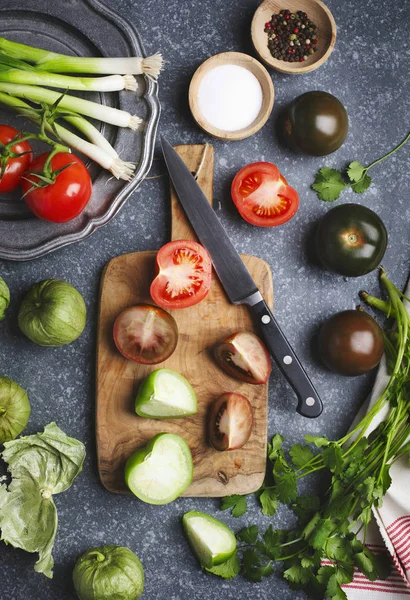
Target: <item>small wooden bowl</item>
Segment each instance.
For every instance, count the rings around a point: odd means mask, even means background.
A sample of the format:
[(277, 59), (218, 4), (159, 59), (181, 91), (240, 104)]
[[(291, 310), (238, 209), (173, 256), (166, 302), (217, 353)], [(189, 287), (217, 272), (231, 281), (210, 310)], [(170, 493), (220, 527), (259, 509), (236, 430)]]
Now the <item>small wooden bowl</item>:
[[(321, 66), (327, 59), (333, 50), (336, 40), (336, 23), (329, 9), (319, 0), (265, 0), (258, 8), (254, 15), (251, 26), (251, 35), (256, 52), (265, 63), (283, 73), (292, 74), (301, 74), (310, 72)], [(276, 59), (272, 55), (268, 47), (268, 35), (264, 30), (265, 24), (271, 20), (272, 14), (276, 14), (285, 9), (295, 12), (301, 10), (307, 13), (308, 17), (318, 28), (318, 38), (317, 51), (302, 62), (291, 63)]]
[[(266, 122), (272, 110), (274, 101), (274, 89), (270, 75), (262, 64), (252, 57), (244, 53), (232, 52), (225, 52), (211, 57), (201, 64), (192, 77), (189, 89), (189, 103), (192, 114), (197, 123), (204, 131), (217, 138), (225, 140), (238, 140), (246, 138), (258, 131)], [(258, 80), (262, 89), (262, 106), (258, 115), (254, 121), (247, 127), (233, 131), (225, 131), (210, 124), (203, 116), (199, 109), (198, 102), (198, 88), (203, 76), (215, 67), (227, 64), (237, 65), (248, 69)]]

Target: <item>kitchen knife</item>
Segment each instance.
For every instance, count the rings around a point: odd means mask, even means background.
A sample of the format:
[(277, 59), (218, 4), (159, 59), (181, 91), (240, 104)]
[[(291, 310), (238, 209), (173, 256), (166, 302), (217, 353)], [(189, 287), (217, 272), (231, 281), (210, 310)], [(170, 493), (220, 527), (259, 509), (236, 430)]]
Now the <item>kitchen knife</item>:
[(298, 397), (297, 412), (306, 417), (317, 417), (321, 414), (323, 407), (322, 403), (308, 376), (258, 289), (256, 284), (230, 240), (210, 204), (193, 176), (183, 161), (168, 142), (161, 135), (161, 143), (165, 162), (178, 197), (191, 224), (200, 241), (210, 254), (215, 270), (232, 304), (247, 304), (258, 322), (266, 344), (272, 356)]

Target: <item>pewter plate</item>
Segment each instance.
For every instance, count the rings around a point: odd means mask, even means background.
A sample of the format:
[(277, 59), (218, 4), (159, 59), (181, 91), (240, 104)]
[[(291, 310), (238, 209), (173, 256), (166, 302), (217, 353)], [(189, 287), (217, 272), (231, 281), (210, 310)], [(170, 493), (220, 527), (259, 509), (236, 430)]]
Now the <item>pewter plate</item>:
[[(95, 123), (115, 148), (122, 159), (136, 163), (136, 173), (131, 182), (116, 181), (110, 173), (84, 158), (93, 180), (92, 198), (84, 211), (75, 219), (67, 223), (57, 224), (35, 218), (26, 207), (19, 190), (14, 194), (0, 194), (0, 258), (21, 261), (34, 259), (64, 246), (84, 239), (113, 218), (133, 191), (138, 187), (150, 169), (160, 111), (158, 96), (158, 84), (142, 76), (137, 76), (139, 88), (137, 94), (130, 92), (100, 93), (86, 94), (88, 99), (126, 110), (144, 119), (144, 125), (141, 131), (135, 132), (100, 123)], [(116, 14), (98, 0), (0, 0), (0, 36), (27, 44), (66, 54), (97, 56), (113, 56), (145, 55), (140, 37), (135, 27)], [(0, 104), (0, 121), (24, 130), (34, 130), (31, 124)], [(32, 145), (35, 151), (45, 151), (46, 147)]]

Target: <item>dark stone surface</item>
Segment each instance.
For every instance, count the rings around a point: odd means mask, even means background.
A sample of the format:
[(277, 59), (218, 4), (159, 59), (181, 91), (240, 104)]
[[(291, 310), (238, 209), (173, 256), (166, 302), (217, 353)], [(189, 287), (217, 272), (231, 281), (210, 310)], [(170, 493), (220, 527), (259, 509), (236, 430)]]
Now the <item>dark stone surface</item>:
[[(187, 98), (188, 85), (195, 68), (209, 56), (229, 49), (253, 54), (249, 33), (251, 18), (259, 2), (251, 0), (184, 2), (173, 0), (112, 0), (109, 4), (138, 25), (147, 53), (162, 51), (167, 62), (159, 84), (162, 113), (159, 130), (173, 143), (213, 143), (216, 157), (214, 196), (217, 213), (239, 251), (263, 257), (272, 267), (275, 289), (275, 312), (286, 333), (309, 372), (326, 406), (322, 417), (311, 422), (295, 414), (295, 397), (275, 368), (270, 381), (269, 435), (280, 432), (291, 442), (300, 441), (306, 432), (337, 437), (344, 433), (372, 385), (373, 374), (350, 380), (326, 371), (318, 361), (314, 341), (319, 326), (331, 313), (357, 305), (359, 290), (380, 291), (376, 272), (349, 281), (320, 269), (311, 255), (311, 240), (315, 222), (329, 209), (310, 189), (314, 174), (323, 164), (339, 168), (354, 159), (369, 164), (399, 142), (407, 132), (410, 114), (408, 29), (410, 5), (392, 0), (328, 2), (339, 28), (335, 51), (323, 67), (305, 76), (287, 76), (271, 71), (277, 97), (273, 112), (265, 127), (250, 139), (229, 143), (213, 140), (197, 128), (189, 112)], [(180, 499), (165, 507), (146, 506), (132, 497), (116, 496), (104, 490), (98, 479), (94, 438), (96, 322), (99, 278), (106, 262), (116, 255), (133, 251), (159, 248), (170, 237), (168, 179), (163, 176), (143, 182), (114, 220), (85, 241), (29, 263), (0, 262), (0, 274), (9, 284), (13, 299), (5, 321), (0, 324), (1, 374), (11, 377), (28, 390), (33, 410), (26, 433), (36, 432), (53, 419), (65, 432), (86, 442), (87, 456), (84, 470), (71, 489), (55, 498), (60, 521), (53, 555), (56, 563), (53, 581), (33, 572), (34, 556), (0, 544), (0, 600), (75, 599), (70, 577), (77, 555), (90, 546), (113, 543), (127, 546), (137, 553), (145, 566), (146, 582), (144, 598), (152, 600), (275, 598), (283, 600), (303, 600), (304, 593), (291, 591), (278, 576), (255, 586), (240, 578), (230, 583), (202, 574), (186, 543), (179, 521), (184, 511), (199, 509), (222, 518), (236, 530), (255, 521), (265, 528), (271, 520), (262, 516), (253, 501), (248, 515), (238, 520), (218, 511), (218, 499)], [(58, 349), (39, 348), (25, 339), (16, 326), (19, 299), (33, 282), (49, 277), (70, 280), (83, 294), (89, 311), (86, 332), (74, 344)], [(329, 157), (319, 158), (293, 155), (278, 144), (274, 125), (281, 108), (294, 97), (313, 88), (332, 92), (343, 102), (349, 114), (350, 130), (344, 146)], [(410, 261), (408, 147), (373, 170), (373, 186), (360, 197), (346, 190), (341, 201), (362, 203), (380, 214), (391, 236), (383, 263), (397, 287), (405, 287)], [(257, 229), (241, 220), (230, 201), (229, 186), (234, 174), (246, 163), (264, 160), (275, 162), (300, 194), (302, 204), (294, 220), (276, 229)], [(281, 510), (273, 523), (280, 527), (290, 523), (288, 511)], [(150, 175), (162, 175), (165, 167), (160, 159), (155, 161)]]

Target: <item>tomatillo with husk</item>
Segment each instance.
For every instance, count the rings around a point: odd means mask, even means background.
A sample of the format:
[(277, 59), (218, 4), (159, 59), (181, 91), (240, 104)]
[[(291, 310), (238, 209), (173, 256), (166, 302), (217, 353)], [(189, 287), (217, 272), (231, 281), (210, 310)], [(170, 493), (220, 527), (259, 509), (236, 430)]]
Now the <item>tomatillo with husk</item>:
[(89, 549), (79, 557), (73, 571), (73, 581), (76, 592), (80, 600), (137, 600), (143, 592), (144, 586), (144, 570), (139, 558), (128, 548), (115, 545), (107, 545)]
[(49, 279), (34, 284), (22, 301), (18, 316), (18, 323), (21, 330), (30, 340), (42, 346), (56, 347), (71, 343), (79, 337), (85, 328), (86, 320), (86, 307), (83, 297), (74, 286), (67, 282), (54, 279)]
[(30, 403), (26, 391), (17, 383), (11, 379), (5, 376), (0, 376), (0, 443), (2, 444), (8, 441), (13, 440), (24, 430), (28, 422), (31, 410)]

